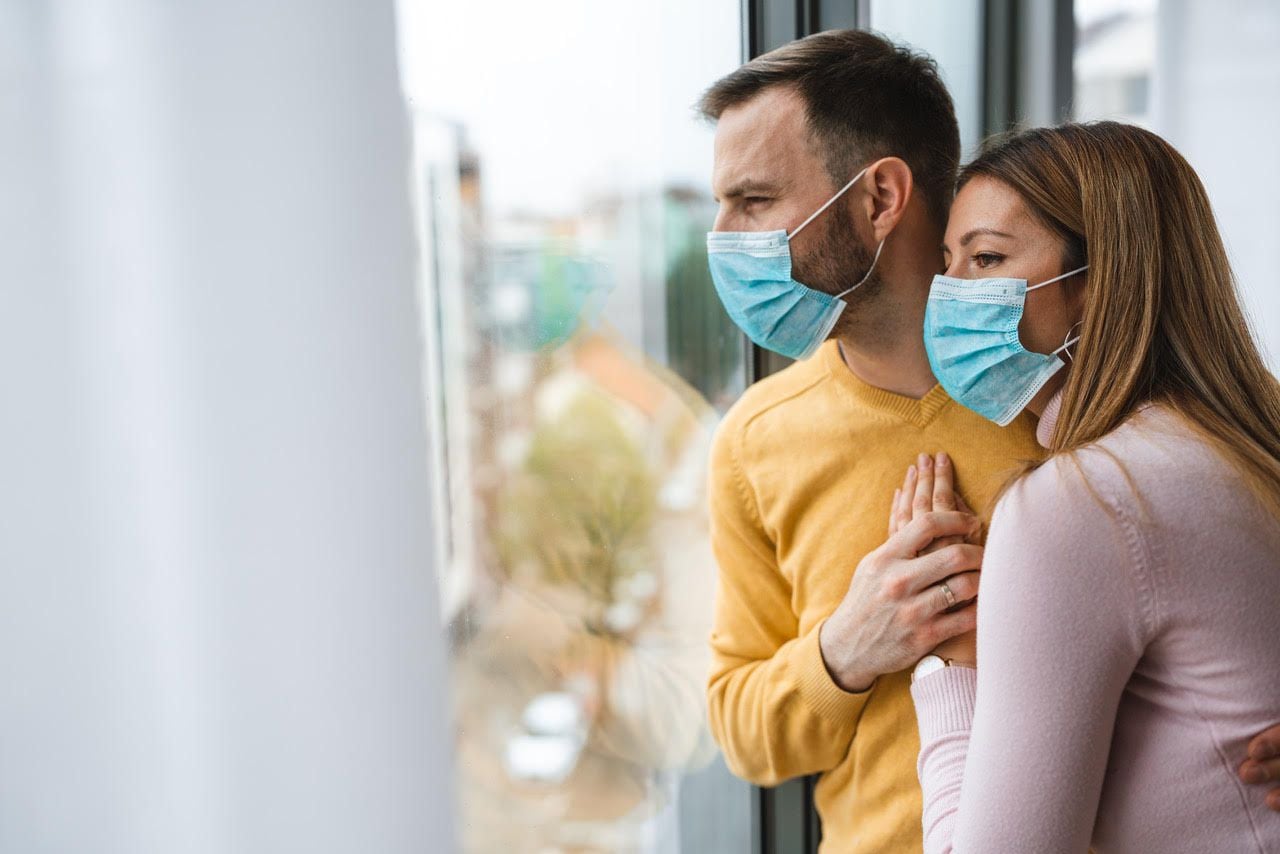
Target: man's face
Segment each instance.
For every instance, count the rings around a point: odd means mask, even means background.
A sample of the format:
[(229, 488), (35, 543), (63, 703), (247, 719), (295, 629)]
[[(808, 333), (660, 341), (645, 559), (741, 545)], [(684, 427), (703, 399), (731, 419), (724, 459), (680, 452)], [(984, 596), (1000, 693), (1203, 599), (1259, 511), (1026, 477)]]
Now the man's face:
[[(713, 227), (714, 231), (793, 231), (838, 191), (809, 138), (804, 102), (793, 89), (772, 86), (747, 102), (724, 111), (717, 123), (712, 186), (720, 207)], [(856, 185), (808, 226), (791, 242), (792, 272), (795, 280), (822, 292), (837, 294), (859, 281), (871, 265), (871, 254), (858, 238), (850, 212), (865, 193)], [(859, 289), (859, 300), (878, 289), (875, 275)]]
[[(742, 231), (793, 230), (835, 192), (822, 161), (809, 144), (804, 103), (792, 89), (773, 87), (745, 103), (725, 110), (716, 124), (713, 189), (720, 206), (714, 229), (718, 231)], [(809, 228), (796, 239), (803, 242)]]

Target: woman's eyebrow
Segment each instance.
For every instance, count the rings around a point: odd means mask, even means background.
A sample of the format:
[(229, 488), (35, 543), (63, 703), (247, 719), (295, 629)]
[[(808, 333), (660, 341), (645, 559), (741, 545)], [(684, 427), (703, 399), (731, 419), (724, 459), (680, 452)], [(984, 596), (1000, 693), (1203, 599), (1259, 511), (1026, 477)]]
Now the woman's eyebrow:
[(987, 235), (1013, 239), (1013, 235), (990, 228), (976, 228), (969, 231), (962, 236), (959, 242), (961, 247), (967, 246), (974, 238), (980, 235)]

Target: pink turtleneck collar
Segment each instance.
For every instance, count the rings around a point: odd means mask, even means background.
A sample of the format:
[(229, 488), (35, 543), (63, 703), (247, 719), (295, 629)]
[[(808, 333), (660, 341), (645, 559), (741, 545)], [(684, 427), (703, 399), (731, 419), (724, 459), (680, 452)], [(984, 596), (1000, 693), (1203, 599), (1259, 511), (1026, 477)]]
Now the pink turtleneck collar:
[(1040, 445), (1045, 448), (1049, 448), (1062, 402), (1065, 388), (1060, 390), (1054, 395), (1046, 406), (1040, 418), (1036, 432), (1036, 437)]

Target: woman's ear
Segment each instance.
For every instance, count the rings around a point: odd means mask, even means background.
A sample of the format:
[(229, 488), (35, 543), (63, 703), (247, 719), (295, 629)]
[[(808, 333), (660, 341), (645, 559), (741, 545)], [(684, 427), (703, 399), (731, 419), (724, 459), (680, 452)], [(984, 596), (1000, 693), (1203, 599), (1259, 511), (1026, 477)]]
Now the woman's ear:
[(1089, 270), (1084, 270), (1079, 275), (1071, 277), (1065, 284), (1069, 284), (1066, 292), (1067, 306), (1071, 316), (1078, 318), (1083, 318), (1088, 294), (1088, 280)]
[(884, 240), (903, 218), (914, 189), (913, 175), (907, 163), (898, 157), (885, 157), (871, 164), (862, 180), (868, 192), (863, 197), (867, 216), (871, 223), (876, 241)]

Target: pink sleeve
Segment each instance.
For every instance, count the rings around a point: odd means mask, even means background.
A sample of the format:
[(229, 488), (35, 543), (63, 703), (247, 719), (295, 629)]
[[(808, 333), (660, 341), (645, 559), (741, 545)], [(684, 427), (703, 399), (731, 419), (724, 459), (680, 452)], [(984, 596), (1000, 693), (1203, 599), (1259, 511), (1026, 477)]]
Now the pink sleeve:
[(1108, 466), (1090, 467), (1089, 478), (1098, 496), (1091, 495), (1069, 461), (1048, 464), (1012, 489), (998, 508), (987, 545), (979, 598), (978, 669), (947, 668), (925, 677), (912, 687), (922, 742), (918, 768), (924, 793), (924, 852), (1014, 852), (1081, 854), (1089, 847), (1119, 699), (1153, 629), (1147, 558), (1139, 533), (1114, 487), (1121, 475)]

